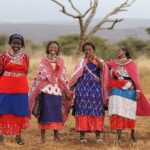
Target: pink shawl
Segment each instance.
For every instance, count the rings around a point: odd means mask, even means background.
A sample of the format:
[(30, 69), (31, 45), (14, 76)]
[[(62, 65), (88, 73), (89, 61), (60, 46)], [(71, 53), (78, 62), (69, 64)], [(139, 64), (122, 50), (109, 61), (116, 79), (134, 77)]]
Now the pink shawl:
[[(141, 94), (140, 99), (137, 100), (137, 115), (140, 116), (150, 116), (150, 104), (146, 97), (145, 97), (142, 87), (141, 87), (138, 73), (136, 65), (134, 61), (132, 59), (130, 62), (125, 65), (125, 69), (126, 69), (129, 75), (135, 84), (138, 91), (139, 89)], [(109, 67), (113, 68), (114, 69), (118, 68), (118, 63), (117, 65), (116, 60), (114, 60), (112, 61), (107, 63)]]
[[(75, 85), (80, 77), (82, 76), (83, 72), (85, 67), (88, 62), (88, 60), (84, 58), (82, 58), (76, 66), (73, 74), (69, 83), (70, 88), (71, 87), (75, 86)], [(103, 64), (102, 74), (100, 75), (101, 83), (102, 87), (103, 99), (104, 104), (107, 104), (108, 100), (108, 90), (107, 92), (108, 86), (108, 75), (109, 73), (107, 65), (104, 63)], [(94, 59), (93, 62), (93, 63), (97, 65), (97, 63)], [(100, 59), (102, 62), (104, 61)]]
[[(69, 92), (68, 80), (66, 68), (64, 62), (62, 58), (58, 57), (56, 63), (57, 69), (53, 70), (53, 68), (47, 57), (43, 58), (45, 59), (42, 59), (39, 65), (38, 71), (36, 75), (32, 84), (32, 86), (29, 93), (29, 101), (30, 107), (30, 111), (31, 113), (36, 99), (41, 89), (51, 83), (52, 84), (54, 84), (56, 80), (56, 74), (57, 76), (58, 86), (63, 90), (61, 91)], [(69, 101), (66, 100), (63, 95), (62, 106), (62, 112), (64, 123), (66, 120), (69, 112), (70, 106)]]

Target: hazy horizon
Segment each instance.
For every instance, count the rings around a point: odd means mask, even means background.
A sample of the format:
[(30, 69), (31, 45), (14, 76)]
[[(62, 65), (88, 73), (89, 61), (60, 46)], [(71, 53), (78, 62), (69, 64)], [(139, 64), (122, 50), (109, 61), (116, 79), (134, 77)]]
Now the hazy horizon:
[[(35, 23), (40, 23), (38, 24), (42, 23), (43, 24), (44, 23), (53, 24), (57, 23), (55, 24), (60, 23), (64, 23), (62, 24), (66, 23), (71, 24), (73, 23), (74, 25), (74, 20), (59, 20), (61, 21), (57, 20), (52, 22), (53, 21), (47, 21), (49, 20), (45, 21), (41, 21), (35, 20), (31, 21), (27, 20), (7, 20), (9, 21), (4, 21), (0, 22), (0, 24), (10, 23), (14, 24), (12, 23), (16, 24), (14, 23), (30, 23), (28, 24), (32, 23), (30, 24)], [(138, 20), (136, 21), (141, 20), (150, 20), (150, 18), (123, 18), (123, 22), (125, 20), (132, 20), (130, 21), (134, 20)], [(97, 21), (100, 19), (95, 19), (92, 21)], [(78, 21), (75, 22), (78, 24)]]

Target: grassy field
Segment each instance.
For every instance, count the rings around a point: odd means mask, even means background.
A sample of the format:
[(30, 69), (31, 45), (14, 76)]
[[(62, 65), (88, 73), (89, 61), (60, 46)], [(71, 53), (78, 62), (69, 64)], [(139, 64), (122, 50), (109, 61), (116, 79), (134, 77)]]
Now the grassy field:
[[(73, 130), (72, 129), (75, 124), (74, 119), (70, 114), (64, 128), (65, 129), (60, 132), (61, 140), (57, 142), (53, 140), (53, 132), (51, 131), (47, 131), (47, 136), (46, 143), (42, 144), (40, 142), (40, 133), (37, 127), (37, 121), (33, 116), (30, 122), (30, 128), (25, 131), (22, 135), (23, 138), (25, 142), (25, 146), (20, 146), (15, 143), (14, 137), (10, 136), (7, 136), (4, 141), (4, 145), (0, 145), (0, 150), (57, 150), (111, 150), (123, 150), (127, 149), (132, 150), (146, 150), (150, 149), (150, 117), (137, 117), (137, 122), (136, 133), (138, 141), (137, 143), (132, 143), (130, 139), (130, 132), (128, 131), (124, 131), (123, 134), (123, 138), (124, 142), (119, 144), (114, 143), (116, 136), (115, 132), (109, 130), (109, 118), (106, 111), (105, 124), (105, 130), (103, 134), (104, 143), (102, 144), (96, 143), (94, 133), (89, 133), (86, 135), (89, 140), (89, 142), (85, 144), (80, 144), (79, 141), (79, 135)], [(150, 98), (150, 79), (149, 81), (150, 73), (150, 60), (143, 56), (136, 60), (138, 67), (141, 79), (141, 83), (147, 97)], [(30, 58), (30, 69), (28, 78), (31, 84), (31, 81), (36, 71), (37, 65), (42, 57), (43, 53), (41, 55), (41, 51), (36, 53), (32, 54)], [(76, 59), (70, 58), (72, 57), (67, 57), (63, 56), (67, 65), (69, 76), (69, 78), (71, 74), (75, 65)]]

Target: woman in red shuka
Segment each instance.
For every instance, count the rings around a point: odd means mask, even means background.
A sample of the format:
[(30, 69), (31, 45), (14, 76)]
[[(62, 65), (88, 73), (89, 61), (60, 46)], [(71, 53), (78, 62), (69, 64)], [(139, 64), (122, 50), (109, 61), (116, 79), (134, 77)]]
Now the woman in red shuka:
[(27, 55), (23, 52), (24, 44), (24, 40), (22, 36), (17, 34), (14, 34), (9, 37), (9, 43), (10, 47), (7, 51), (3, 52), (0, 56), (0, 141), (2, 144), (3, 140), (3, 135), (16, 135), (16, 142), (19, 144), (24, 144), (23, 140), (21, 138), (21, 131), (29, 126), (28, 117), (29, 119), (28, 93), (28, 84), (26, 76), (27, 76), (28, 71), (29, 61)]

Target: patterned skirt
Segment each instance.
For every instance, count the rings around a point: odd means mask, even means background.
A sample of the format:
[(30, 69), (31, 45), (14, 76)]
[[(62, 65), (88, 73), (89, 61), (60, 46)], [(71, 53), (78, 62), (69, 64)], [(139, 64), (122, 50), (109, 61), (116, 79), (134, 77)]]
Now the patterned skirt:
[(134, 89), (128, 90), (123, 90), (116, 88), (114, 88), (111, 92), (111, 94), (109, 100), (109, 106), (110, 124), (110, 128), (113, 129), (117, 130), (118, 129), (133, 129), (135, 128), (136, 118), (136, 106), (135, 95), (135, 91)]
[(85, 69), (82, 76), (78, 81), (76, 86), (75, 93), (75, 108), (74, 108), (76, 123), (76, 131), (94, 131), (98, 130), (99, 131), (103, 130), (104, 126), (103, 127), (104, 121), (104, 109), (103, 104), (101, 87), (100, 82), (94, 77), (96, 76), (98, 77), (100, 73), (100, 72), (97, 67), (93, 64), (89, 63), (88, 66), (88, 68), (92, 71), (93, 71), (94, 76), (87, 70)]

